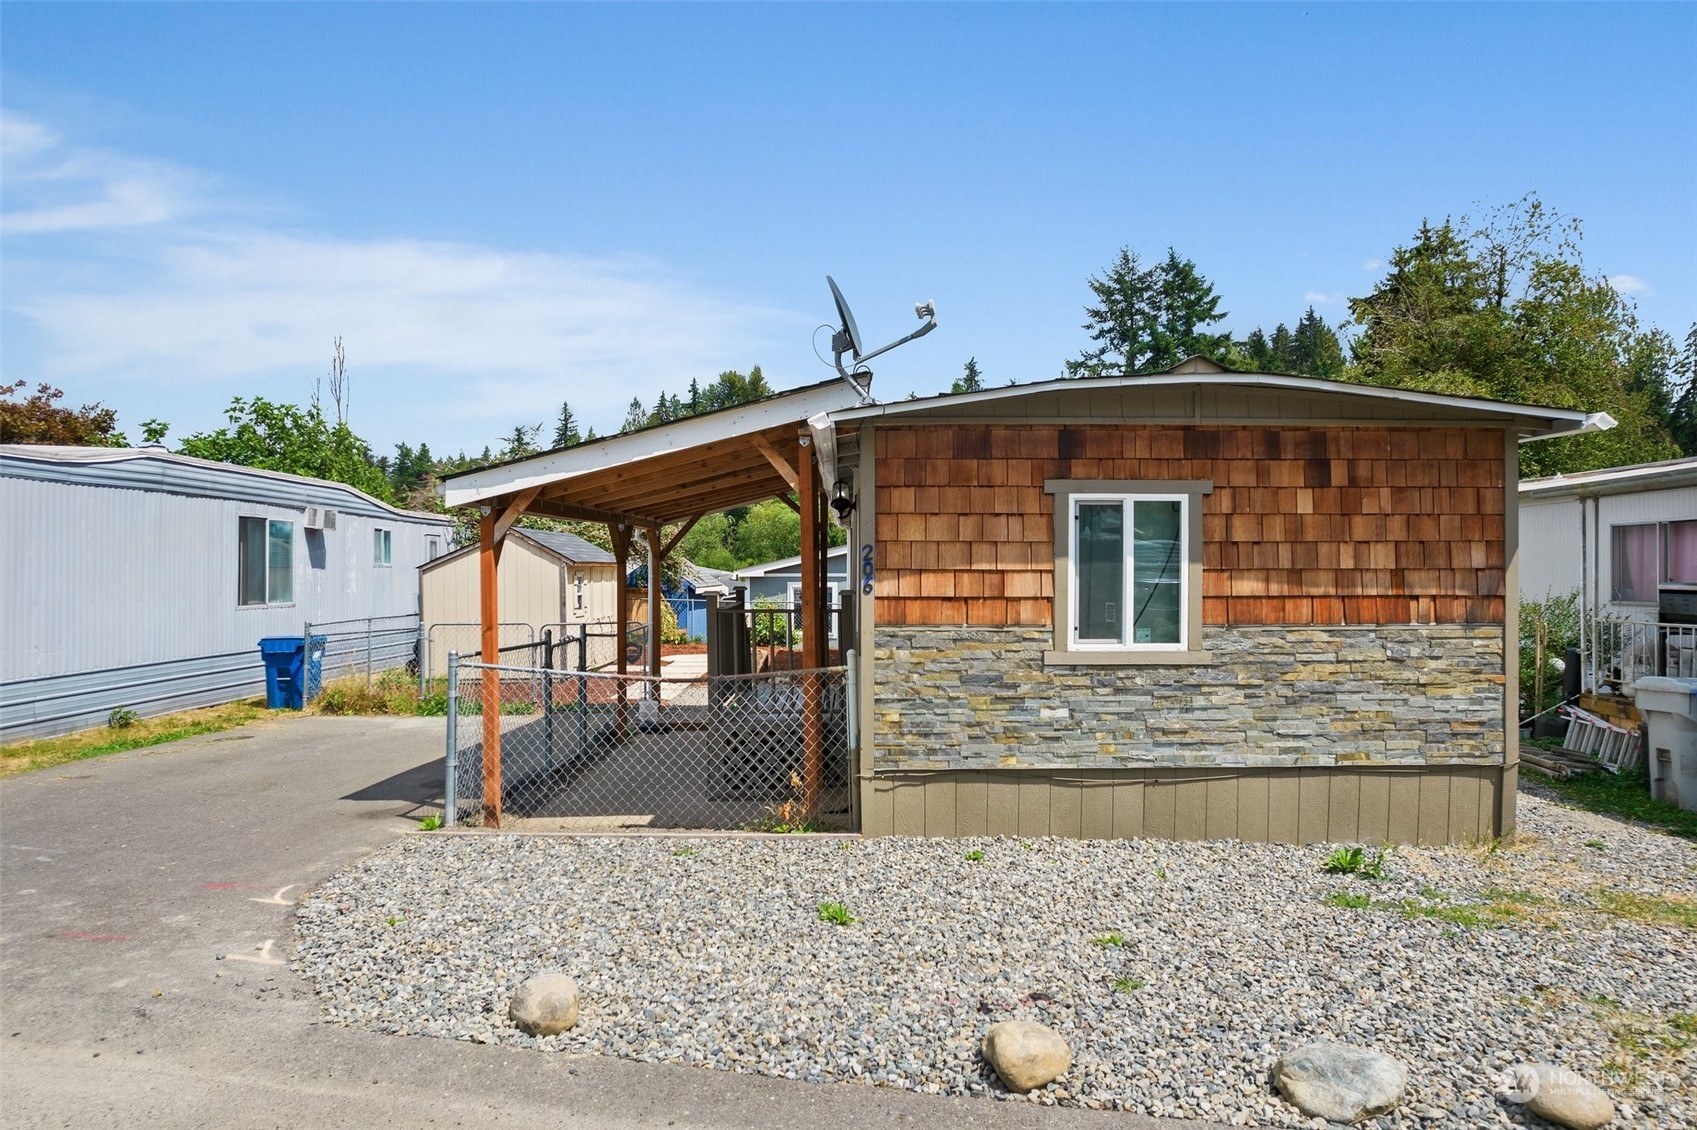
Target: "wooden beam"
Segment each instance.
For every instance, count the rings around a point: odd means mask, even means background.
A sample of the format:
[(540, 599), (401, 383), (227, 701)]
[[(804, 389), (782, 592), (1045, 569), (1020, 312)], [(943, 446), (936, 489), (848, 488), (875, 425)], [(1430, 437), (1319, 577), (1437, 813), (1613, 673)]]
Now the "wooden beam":
[[(500, 827), (502, 802), (500, 679), (499, 671), (483, 669), (480, 680), (483, 727), (482, 770), (484, 823), (486, 827)], [(496, 535), (497, 517), (492, 506), (481, 515), (479, 530), (480, 617), (482, 662), (493, 665), (499, 663), (499, 624), (498, 565), (501, 542)]]
[[(765, 437), (759, 434), (748, 436), (749, 441), (767, 460), (793, 490), (799, 490), (798, 471), (785, 460)], [(806, 453), (804, 452), (802, 461), (805, 461)]]
[(493, 539), (498, 545), (514, 523), (536, 499), (541, 487), (533, 486), (517, 494), (500, 512), (494, 526)]
[(589, 521), (612, 526), (618, 525), (639, 526), (652, 524), (658, 520), (654, 516), (627, 513), (577, 505), (569, 502), (540, 497), (527, 508), (529, 513), (545, 516), (573, 520)]
[(818, 811), (822, 782), (823, 726), (822, 691), (812, 658), (825, 630), (819, 616), (821, 579), (817, 569), (816, 543), (818, 538), (815, 465), (810, 448), (811, 436), (805, 429), (799, 434), (796, 484), (800, 515), (802, 624), (803, 760), (802, 800), (805, 819), (812, 820)]
[(776, 496), (777, 500), (781, 502), (799, 515), (802, 511), (800, 504), (794, 499), (786, 494), (780, 494)]
[(681, 541), (700, 519), (702, 515), (698, 514), (689, 518), (661, 548), (660, 555), (662, 559), (668, 557)]

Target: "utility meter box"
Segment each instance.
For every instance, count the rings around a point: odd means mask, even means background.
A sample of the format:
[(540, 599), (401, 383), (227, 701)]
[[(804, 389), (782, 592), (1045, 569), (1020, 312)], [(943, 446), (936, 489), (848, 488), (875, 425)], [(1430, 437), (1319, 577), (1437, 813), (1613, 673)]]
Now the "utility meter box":
[(1637, 679), (1633, 686), (1635, 704), (1646, 720), (1648, 731), (1648, 765), (1651, 797), (1697, 812), (1697, 679), (1656, 676)]

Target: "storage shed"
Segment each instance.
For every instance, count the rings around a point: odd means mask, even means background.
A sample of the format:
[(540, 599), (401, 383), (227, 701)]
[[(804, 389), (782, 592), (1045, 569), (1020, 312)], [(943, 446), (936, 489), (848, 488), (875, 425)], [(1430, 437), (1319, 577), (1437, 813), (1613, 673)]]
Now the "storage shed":
[[(1515, 830), (1518, 541), (1516, 502), (1518, 443), (1612, 426), (1606, 415), (1226, 369), (1194, 358), (1162, 374), (1055, 381), (889, 404), (835, 402), (826, 386), (457, 477), (444, 484), (450, 505), (485, 504), (484, 555), (492, 560), (505, 527), (525, 509), (608, 522), (628, 544), (641, 530), (660, 559), (660, 525), (793, 489), (803, 518), (803, 631), (809, 666), (824, 668), (825, 498), (847, 516), (855, 590), (851, 747), (856, 826), (866, 834), (1136, 836), (1292, 841), (1472, 842)], [(816, 796), (818, 762), (809, 748), (806, 799)], [(803, 725), (817, 744), (818, 718)]]
[(117, 706), (150, 715), (264, 694), (266, 680), (257, 645), (261, 637), (301, 635), (306, 625), (380, 616), (402, 659), (411, 656), (417, 629), (418, 565), (447, 549), (453, 524), (445, 515), (402, 511), (344, 484), (175, 455), (162, 450), (0, 445), (0, 730), (0, 741), (45, 736), (101, 724)]
[[(507, 629), (513, 643), (540, 639), (544, 628), (551, 628), (559, 639), (568, 625), (590, 623), (613, 624), (620, 592), (612, 554), (569, 532), (517, 527), (511, 531), (510, 544), (498, 568), (502, 624), (528, 629), (515, 633)], [(427, 563), (420, 568), (421, 609), (428, 642), (428, 666), (431, 677), (445, 676), (449, 650), (470, 654), (478, 650), (480, 603), (478, 561), (474, 544)]]

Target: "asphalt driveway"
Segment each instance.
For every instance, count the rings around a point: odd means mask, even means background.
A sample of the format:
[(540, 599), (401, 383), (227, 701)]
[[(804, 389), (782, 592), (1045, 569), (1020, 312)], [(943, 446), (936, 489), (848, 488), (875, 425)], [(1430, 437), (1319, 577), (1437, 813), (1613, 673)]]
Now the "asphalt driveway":
[(1152, 1119), (993, 1102), (939, 1099), (862, 1086), (829, 1086), (419, 1038), (391, 1038), (324, 1024), (308, 986), (287, 967), (293, 900), (334, 871), (410, 830), (440, 795), (440, 720), (299, 717), (0, 780), (0, 1124), (7, 1126), (499, 1126), (852, 1127), (1153, 1127)]

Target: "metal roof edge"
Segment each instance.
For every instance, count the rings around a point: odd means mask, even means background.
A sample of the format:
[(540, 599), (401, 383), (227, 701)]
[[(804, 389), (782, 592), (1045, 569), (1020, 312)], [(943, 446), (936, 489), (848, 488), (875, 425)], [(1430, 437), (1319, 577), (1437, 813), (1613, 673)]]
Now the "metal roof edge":
[[(1293, 375), (1239, 372), (1227, 370), (1219, 372), (1176, 372), (1077, 378), (1062, 378), (971, 393), (947, 393), (921, 399), (847, 408), (830, 413), (834, 424), (928, 411), (946, 404), (951, 407), (980, 404), (1024, 396), (1083, 389), (1115, 389), (1188, 385), (1236, 385), (1391, 400), (1501, 414), (1548, 422), (1552, 427), (1547, 436), (1570, 434), (1591, 424), (1595, 431), (1606, 414), (1442, 394)], [(1561, 428), (1560, 423), (1571, 424), (1572, 428)]]
[[(332, 492), (354, 500), (356, 507), (340, 506), (350, 512), (361, 510), (381, 516), (452, 526), (453, 520), (449, 515), (400, 509), (349, 484), (144, 448), (91, 448), (0, 444), (0, 476), (75, 485), (104, 486), (292, 506), (296, 502), (262, 492), (219, 491), (208, 482), (195, 482), (195, 474), (245, 483), (269, 482), (304, 490)], [(14, 462), (38, 468), (39, 474), (18, 474)]]
[[(793, 566), (799, 565), (802, 559), (799, 555), (786, 558), (757, 564), (731, 571), (731, 576), (738, 578), (754, 576), (763, 576)], [(849, 548), (846, 543), (842, 545), (830, 546), (827, 550), (827, 557), (838, 552), (847, 553)]]
[(1522, 498), (1547, 499), (1628, 493), (1638, 490), (1673, 489), (1697, 484), (1697, 456), (1676, 459), (1522, 480), (1517, 487)]

